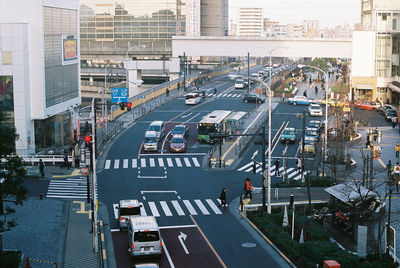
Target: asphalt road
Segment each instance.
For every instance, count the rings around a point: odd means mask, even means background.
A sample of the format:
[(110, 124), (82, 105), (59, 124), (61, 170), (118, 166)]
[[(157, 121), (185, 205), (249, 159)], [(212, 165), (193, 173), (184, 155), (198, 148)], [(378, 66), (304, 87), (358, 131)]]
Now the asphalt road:
[[(229, 201), (239, 195), (243, 187), (243, 177), (236, 170), (220, 171), (209, 171), (206, 167), (207, 152), (212, 146), (205, 144), (201, 144), (196, 140), (197, 130), (196, 125), (203, 116), (214, 110), (248, 111), (254, 108), (255, 104), (244, 103), (241, 97), (243, 90), (233, 89), (234, 81), (226, 76), (200, 88), (208, 93), (206, 99), (194, 106), (185, 105), (183, 96), (157, 109), (138, 120), (132, 127), (120, 135), (104, 157), (104, 165), (99, 167), (101, 171), (98, 176), (99, 199), (108, 206), (115, 250), (118, 267), (127, 267), (135, 263), (128, 255), (127, 233), (119, 231), (114, 206), (122, 199), (138, 199), (142, 204), (142, 214), (155, 216), (160, 227), (165, 249), (160, 263), (161, 267), (248, 267), (248, 260), (256, 258), (259, 262), (252, 264), (252, 267), (265, 267), (265, 263), (269, 263), (272, 268), (277, 266), (272, 257), (255, 241), (238, 221), (226, 210), (219, 208), (219, 193), (224, 186), (228, 189), (227, 197)], [(147, 127), (153, 120), (162, 120), (166, 122), (167, 133), (176, 124), (185, 124), (190, 128), (186, 153), (169, 153), (169, 134), (166, 139), (159, 142), (159, 151), (155, 153), (144, 153), (140, 147)], [(178, 236), (182, 233), (187, 235), (183, 245)], [(254, 242), (255, 247), (247, 248), (241, 245)], [(218, 92), (217, 96), (211, 96), (215, 85)], [(255, 73), (259, 67), (251, 71)]]

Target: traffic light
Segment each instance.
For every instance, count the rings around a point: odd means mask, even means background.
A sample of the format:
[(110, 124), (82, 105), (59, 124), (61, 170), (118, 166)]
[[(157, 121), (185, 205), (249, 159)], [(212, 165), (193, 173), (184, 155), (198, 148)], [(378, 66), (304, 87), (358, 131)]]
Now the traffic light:
[(293, 210), (294, 204), (294, 195), (290, 195), (290, 208), (292, 208)]
[(122, 102), (120, 104), (120, 109), (122, 110), (126, 109), (125, 108), (126, 103)]
[(89, 135), (88, 135), (84, 137), (85, 145), (85, 146), (89, 148), (91, 147), (92, 137)]
[(256, 169), (257, 167), (256, 166), (256, 162), (254, 161), (253, 160), (252, 171), (254, 175), (256, 173)]
[(131, 101), (130, 103), (129, 101), (126, 105), (127, 109), (127, 111), (131, 111), (132, 105)]

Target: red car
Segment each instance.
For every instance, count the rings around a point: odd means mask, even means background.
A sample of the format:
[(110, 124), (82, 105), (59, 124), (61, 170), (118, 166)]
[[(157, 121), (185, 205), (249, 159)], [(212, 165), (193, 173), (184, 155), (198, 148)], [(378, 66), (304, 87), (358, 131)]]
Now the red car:
[(360, 100), (358, 100), (354, 102), (354, 106), (357, 108), (360, 108), (362, 101)]
[(363, 102), (361, 105), (361, 109), (364, 110), (373, 110), (373, 111), (377, 110), (380, 106), (380, 104), (376, 102)]

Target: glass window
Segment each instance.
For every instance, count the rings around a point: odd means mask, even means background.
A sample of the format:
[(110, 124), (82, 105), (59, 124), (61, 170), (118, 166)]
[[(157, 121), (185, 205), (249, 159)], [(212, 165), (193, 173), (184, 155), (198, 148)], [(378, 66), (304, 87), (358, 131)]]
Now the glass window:
[(4, 118), (5, 122), (9, 123), (13, 125), (14, 125), (14, 112), (13, 91), (13, 81), (12, 76), (0, 76), (0, 111), (4, 116)]

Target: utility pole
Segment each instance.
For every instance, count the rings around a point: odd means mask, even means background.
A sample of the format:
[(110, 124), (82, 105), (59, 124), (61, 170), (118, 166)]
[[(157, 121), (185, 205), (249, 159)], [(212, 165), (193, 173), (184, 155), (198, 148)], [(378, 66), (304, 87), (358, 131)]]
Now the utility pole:
[(302, 118), (302, 130), (303, 128), (302, 135), (302, 146), (301, 163), (302, 166), (301, 171), (301, 179), (304, 184), (304, 172), (303, 168), (305, 165), (304, 160), (305, 150), (305, 140), (306, 122), (305, 118), (306, 114), (306, 110), (304, 108)]
[(184, 74), (183, 85), (183, 89), (185, 93), (186, 90), (186, 59), (185, 52), (183, 53), (184, 67)]
[[(262, 173), (262, 211), (265, 212), (266, 210), (266, 191), (265, 186), (266, 182), (265, 177), (266, 170), (265, 147), (266, 137), (265, 125), (262, 125), (262, 168), (263, 172)], [(270, 204), (270, 193), (269, 191), (268, 200), (268, 204)], [(270, 179), (270, 176), (268, 176), (268, 179)], [(268, 185), (270, 185), (269, 183), (268, 181)]]
[(248, 71), (248, 79), (247, 77), (248, 83), (247, 83), (248, 85), (248, 94), (250, 91), (250, 77), (249, 79), (250, 75), (250, 54), (249, 51), (247, 56), (248, 62), (248, 69), (247, 67)]
[(92, 111), (91, 115), (92, 123), (92, 132), (93, 136), (92, 141), (92, 155), (91, 155), (93, 160), (92, 163), (92, 201), (93, 203), (92, 207), (93, 219), (93, 242), (94, 250), (97, 254), (98, 250), (98, 244), (97, 227), (98, 229), (97, 222), (97, 201), (96, 182), (97, 178), (96, 177), (96, 143), (96, 111), (95, 107), (96, 103), (96, 98), (92, 98)]
[(390, 177), (388, 182), (389, 186), (389, 201), (388, 216), (388, 220), (386, 228), (386, 254), (389, 255), (389, 231), (391, 219), (391, 205), (392, 193), (392, 189), (390, 183)]

